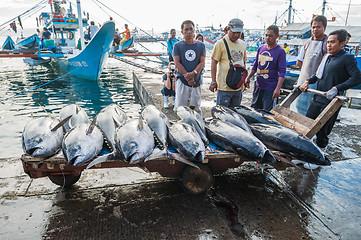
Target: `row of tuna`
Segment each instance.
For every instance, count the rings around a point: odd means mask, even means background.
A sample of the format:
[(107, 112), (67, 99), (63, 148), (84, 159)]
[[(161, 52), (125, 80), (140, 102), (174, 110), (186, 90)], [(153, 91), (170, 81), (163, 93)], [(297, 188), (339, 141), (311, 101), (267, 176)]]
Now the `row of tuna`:
[[(186, 107), (178, 107), (177, 114), (182, 120), (171, 124), (165, 115), (152, 105), (146, 106), (138, 119), (127, 120), (126, 114), (115, 104), (110, 105), (100, 111), (91, 124), (84, 110), (74, 104), (61, 109), (59, 120), (47, 117), (34, 120), (25, 127), (22, 138), (25, 152), (33, 156), (46, 157), (54, 154), (61, 148), (66, 159), (72, 165), (82, 165), (86, 164), (90, 167), (98, 163), (112, 159), (122, 159), (132, 163), (137, 163), (141, 161), (147, 161), (162, 156), (170, 156), (189, 165), (196, 166), (192, 161), (201, 162), (204, 158), (210, 141), (224, 149), (240, 155), (243, 159), (257, 161), (264, 163), (274, 163), (276, 160), (268, 148), (288, 153), (301, 160), (322, 165), (329, 165), (330, 162), (320, 149), (308, 139), (294, 131), (282, 126), (269, 114), (246, 107), (231, 109), (220, 106), (212, 107), (212, 118), (204, 120), (198, 113)], [(111, 150), (110, 154), (98, 157), (88, 165), (92, 159), (99, 154), (103, 146), (103, 137)], [(168, 143), (176, 148), (179, 154), (169, 153), (168, 148)], [(62, 125), (67, 134), (63, 135)]]

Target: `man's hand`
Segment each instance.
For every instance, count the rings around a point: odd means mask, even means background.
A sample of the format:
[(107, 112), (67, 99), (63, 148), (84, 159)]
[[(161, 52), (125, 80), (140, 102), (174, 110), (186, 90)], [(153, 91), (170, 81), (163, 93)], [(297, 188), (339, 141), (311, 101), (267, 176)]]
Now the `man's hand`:
[(213, 92), (217, 91), (217, 84), (215, 81), (212, 85), (212, 82), (209, 87), (209, 89), (212, 93)]
[(280, 94), (280, 89), (278, 89), (276, 88), (273, 93), (272, 98), (273, 99), (278, 98)]
[(193, 77), (192, 79), (188, 81), (187, 79), (187, 81), (190, 86), (191, 86), (195, 85), (195, 81)]
[(188, 73), (184, 74), (184, 78), (189, 82), (190, 80), (194, 79), (195, 75), (195, 73), (193, 72), (186, 72)]
[(309, 86), (309, 82), (308, 81), (304, 81), (306, 82), (299, 87), (299, 88), (302, 92), (306, 92)]
[(335, 87), (332, 88), (328, 91), (326, 93), (326, 97), (328, 100), (332, 100), (338, 93), (338, 89)]
[(250, 78), (247, 77), (245, 83), (244, 84), (245, 88), (250, 88)]

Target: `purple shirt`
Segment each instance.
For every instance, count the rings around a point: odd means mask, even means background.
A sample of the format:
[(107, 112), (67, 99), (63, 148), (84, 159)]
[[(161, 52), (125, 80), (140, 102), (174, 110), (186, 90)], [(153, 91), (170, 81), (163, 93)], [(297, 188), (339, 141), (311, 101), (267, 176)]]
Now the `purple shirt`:
[(258, 48), (256, 59), (252, 68), (253, 71), (254, 69), (257, 73), (257, 79), (256, 83), (257, 87), (263, 90), (274, 90), (277, 85), (279, 77), (285, 77), (286, 71), (286, 53), (284, 49), (279, 45), (271, 49), (267, 49), (267, 45), (265, 44)]

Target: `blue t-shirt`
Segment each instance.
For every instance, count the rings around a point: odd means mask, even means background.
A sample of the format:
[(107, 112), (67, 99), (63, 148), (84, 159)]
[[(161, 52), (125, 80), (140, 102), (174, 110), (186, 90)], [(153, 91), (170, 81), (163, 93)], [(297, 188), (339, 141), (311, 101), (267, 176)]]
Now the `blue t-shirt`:
[(42, 35), (44, 39), (50, 39), (51, 33), (49, 31), (47, 32), (44, 31)]
[(173, 48), (175, 43), (179, 41), (180, 40), (176, 39), (169, 38), (167, 42), (167, 49), (169, 54), (172, 55), (173, 53)]
[[(197, 41), (193, 44), (188, 44), (184, 41), (178, 41), (174, 46), (173, 53), (173, 57), (175, 56), (179, 56), (180, 58), (180, 62), (183, 66), (187, 72), (191, 72), (197, 67), (200, 62), (201, 57), (205, 57), (206, 55), (206, 51), (205, 46), (202, 42), (198, 41)], [(192, 87), (197, 87), (201, 85), (201, 71), (194, 77), (195, 81), (195, 85)], [(178, 72), (177, 74), (177, 78), (181, 80), (185, 85), (189, 86), (187, 81), (186, 80), (183, 75)]]

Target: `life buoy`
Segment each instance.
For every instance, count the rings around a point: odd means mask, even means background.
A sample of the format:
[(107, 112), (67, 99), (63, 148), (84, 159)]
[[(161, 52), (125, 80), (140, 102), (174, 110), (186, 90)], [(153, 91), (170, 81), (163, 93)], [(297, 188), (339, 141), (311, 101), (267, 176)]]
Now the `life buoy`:
[(74, 37), (74, 33), (72, 32), (68, 32), (68, 37), (71, 41)]

